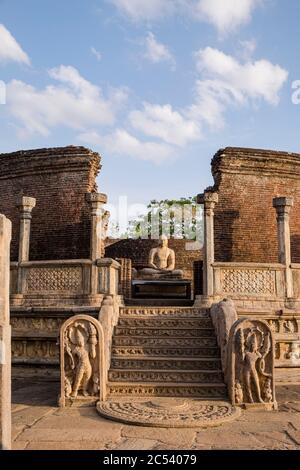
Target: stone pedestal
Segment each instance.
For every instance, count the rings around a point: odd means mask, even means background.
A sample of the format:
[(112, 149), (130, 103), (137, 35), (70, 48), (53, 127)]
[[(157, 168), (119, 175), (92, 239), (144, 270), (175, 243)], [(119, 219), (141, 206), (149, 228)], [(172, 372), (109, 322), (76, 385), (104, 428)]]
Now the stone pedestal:
[(197, 196), (197, 204), (204, 204), (204, 253), (203, 276), (203, 294), (202, 301), (209, 304), (209, 299), (213, 298), (214, 292), (214, 275), (213, 271), (214, 255), (214, 210), (215, 206), (218, 202), (218, 194), (216, 193), (207, 191), (203, 194)]
[(2, 215), (0, 215), (0, 449), (8, 451), (11, 447), (11, 332), (9, 319), (10, 315), (9, 308), (9, 259), (11, 235), (11, 222)]
[(290, 231), (289, 218), (291, 209), (294, 205), (293, 198), (280, 197), (278, 198), (274, 198), (273, 202), (273, 206), (276, 210), (277, 214), (278, 247), (279, 253), (278, 252), (279, 259), (279, 263), (284, 264), (286, 269), (285, 271), (286, 291), (286, 299), (293, 299), (293, 282), (291, 264), (291, 248)]

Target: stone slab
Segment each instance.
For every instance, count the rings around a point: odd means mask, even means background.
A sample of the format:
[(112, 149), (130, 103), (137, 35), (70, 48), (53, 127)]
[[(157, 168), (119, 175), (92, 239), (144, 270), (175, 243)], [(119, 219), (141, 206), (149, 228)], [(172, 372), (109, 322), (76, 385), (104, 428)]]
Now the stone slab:
[[(33, 384), (29, 381), (24, 382), (22, 388), (18, 387), (22, 392), (22, 400), (28, 403), (28, 407), (13, 414), (13, 428), (16, 439), (13, 443), (13, 449), (44, 450), (99, 450), (103, 449), (128, 450), (134, 449), (177, 450), (189, 449), (194, 450), (218, 450), (225, 449), (258, 450), (275, 449), (300, 450), (299, 438), (300, 426), (300, 413), (293, 410), (272, 412), (245, 412), (236, 420), (216, 428), (198, 429), (174, 429), (152, 428), (121, 424), (101, 418), (94, 409), (87, 408), (81, 409), (60, 409), (56, 407), (49, 407), (53, 412), (34, 421), (46, 407), (36, 405), (38, 394), (38, 386), (41, 390), (41, 399), (42, 403), (46, 398), (45, 384), (37, 384), (35, 389), (32, 406), (30, 400)], [(278, 387), (279, 403), (280, 407), (293, 399), (293, 405), (300, 404), (300, 398), (295, 398), (300, 390), (299, 386)], [(53, 390), (49, 386), (48, 399), (53, 394)], [(27, 422), (30, 427), (23, 425)], [(37, 412), (34, 408), (40, 408)]]
[(122, 436), (128, 438), (132, 438), (153, 439), (169, 445), (176, 445), (180, 442), (182, 448), (189, 447), (191, 446), (196, 436), (196, 429), (168, 429), (154, 428), (135, 426), (124, 426), (122, 430)]

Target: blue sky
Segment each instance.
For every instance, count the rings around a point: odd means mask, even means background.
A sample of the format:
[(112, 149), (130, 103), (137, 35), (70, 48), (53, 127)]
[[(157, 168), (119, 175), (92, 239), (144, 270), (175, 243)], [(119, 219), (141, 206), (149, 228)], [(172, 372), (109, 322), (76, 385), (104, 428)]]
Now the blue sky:
[(300, 106), (292, 104), (292, 82), (300, 78), (299, 48), (300, 36), (299, 26), (300, 4), (298, 0), (11, 0), (0, 0), (0, 78), (6, 85), (6, 104), (0, 105), (0, 126), (1, 152), (32, 148), (70, 145), (84, 145), (101, 152), (103, 168), (99, 180), (99, 190), (108, 193), (110, 201), (115, 202), (119, 195), (127, 195), (130, 203), (145, 203), (154, 198), (172, 198), (195, 195), (211, 184), (210, 161), (217, 149), (227, 146), (237, 146), (299, 151)]

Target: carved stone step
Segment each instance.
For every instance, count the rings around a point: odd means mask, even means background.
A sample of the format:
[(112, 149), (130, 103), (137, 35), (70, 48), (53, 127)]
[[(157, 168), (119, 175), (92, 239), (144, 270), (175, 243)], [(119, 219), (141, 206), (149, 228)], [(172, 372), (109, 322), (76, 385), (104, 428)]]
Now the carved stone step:
[(162, 337), (185, 337), (189, 338), (210, 337), (215, 337), (215, 331), (211, 328), (203, 328), (199, 329), (193, 328), (155, 328), (136, 328), (134, 327), (130, 328), (126, 328), (117, 326), (114, 332), (115, 336), (143, 337), (157, 338)]
[(201, 309), (190, 307), (145, 307), (141, 306), (139, 307), (122, 307), (120, 310), (120, 316), (125, 317), (139, 316), (140, 317), (153, 317), (172, 318), (176, 317), (181, 318), (210, 318), (209, 311), (208, 309)]
[(131, 328), (135, 327), (140, 328), (168, 328), (172, 329), (177, 328), (213, 328), (212, 322), (210, 318), (187, 318), (151, 317), (134, 316), (130, 317), (123, 316), (119, 318), (118, 327), (127, 327)]
[(215, 337), (205, 337), (191, 338), (181, 337), (175, 338), (171, 337), (163, 338), (134, 337), (120, 336), (113, 336), (113, 346), (119, 346), (152, 347), (159, 347), (163, 346), (172, 347), (217, 347), (217, 342)]
[(135, 384), (129, 383), (117, 384), (109, 382), (107, 388), (109, 397), (135, 396), (138, 397), (190, 397), (214, 400), (227, 398), (227, 390), (225, 384), (199, 384), (195, 385), (194, 383), (179, 384), (173, 383)]
[(161, 370), (165, 369), (174, 370), (221, 370), (222, 367), (220, 359), (210, 358), (212, 359), (192, 358), (190, 357), (179, 359), (173, 357), (163, 358), (152, 357), (135, 359), (129, 356), (127, 357), (118, 357), (113, 356), (111, 362), (111, 368), (114, 369), (157, 369)]
[(108, 376), (110, 382), (140, 382), (144, 383), (149, 382), (160, 382), (189, 383), (203, 383), (223, 384), (223, 375), (221, 371), (190, 371), (188, 370), (184, 371), (160, 370), (117, 370), (111, 369)]
[(136, 306), (140, 306), (142, 300), (143, 306), (152, 307), (164, 307), (162, 306), (169, 307), (173, 306), (176, 307), (189, 307), (189, 308), (193, 307), (193, 300), (176, 298), (178, 299), (166, 299), (168, 298), (162, 299), (149, 298), (147, 299), (145, 298), (141, 299), (135, 298), (131, 298), (133, 299), (127, 299), (126, 302), (126, 306), (131, 307)]
[(179, 359), (173, 357), (167, 358), (159, 358), (153, 357), (136, 359), (129, 356), (127, 357), (114, 357), (113, 355), (111, 362), (111, 368), (118, 369), (135, 369), (162, 370), (166, 369), (173, 370), (221, 370), (221, 363), (220, 359), (210, 358), (212, 359), (202, 358), (191, 358), (191, 357)]
[(148, 347), (126, 346), (112, 346), (112, 356), (130, 356), (135, 358), (138, 357), (162, 357), (169, 356), (180, 358), (185, 357), (215, 358), (219, 359), (219, 349), (215, 347), (183, 347), (161, 346)]

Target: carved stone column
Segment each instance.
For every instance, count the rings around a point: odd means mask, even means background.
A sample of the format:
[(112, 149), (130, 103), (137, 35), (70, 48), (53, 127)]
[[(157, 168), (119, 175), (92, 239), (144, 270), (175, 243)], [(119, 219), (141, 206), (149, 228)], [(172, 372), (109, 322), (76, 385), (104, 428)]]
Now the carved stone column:
[(103, 209), (103, 205), (107, 203), (107, 195), (100, 193), (87, 193), (87, 199), (90, 205), (91, 213), (91, 225), (90, 248), (90, 257), (92, 261), (96, 261), (97, 259), (101, 258), (102, 248), (102, 220), (104, 212)]
[(293, 284), (291, 264), (291, 250), (290, 229), (289, 218), (291, 209), (294, 204), (293, 198), (285, 197), (279, 197), (273, 199), (273, 206), (276, 210), (277, 214), (277, 222), (279, 258), (279, 263), (284, 264), (286, 269), (286, 273), (285, 277), (286, 283), (286, 297), (289, 299), (293, 298)]
[(32, 217), (32, 211), (36, 204), (36, 199), (30, 197), (26, 197), (22, 196), (19, 202), (18, 206), (20, 213), (20, 222), (19, 245), (19, 262), (24, 262), (29, 261), (30, 234), (31, 221)]
[(100, 193), (87, 193), (87, 201), (89, 202), (91, 211), (91, 224), (90, 247), (90, 259), (92, 260), (91, 285), (91, 294), (95, 296), (98, 292), (98, 268), (96, 264), (97, 259), (101, 259), (103, 252), (103, 236), (102, 232), (103, 228), (102, 223), (104, 212), (103, 205), (107, 203), (107, 195)]
[[(32, 211), (36, 205), (36, 199), (30, 197), (22, 196), (18, 202), (17, 206), (19, 210), (20, 214), (19, 242), (19, 247), (18, 260), (20, 264), (29, 261), (30, 245), (30, 235), (31, 227)], [(22, 266), (18, 265), (17, 278), (17, 293), (12, 295), (11, 298), (12, 303), (14, 306), (23, 305), (24, 296), (26, 285), (25, 270)]]
[(204, 253), (203, 276), (203, 292), (204, 298), (208, 299), (214, 295), (214, 274), (213, 270), (214, 256), (214, 210), (215, 206), (218, 202), (218, 194), (216, 193), (207, 191), (203, 194), (197, 196), (197, 204), (204, 204)]
[(9, 303), (9, 283), (10, 261), (9, 257), (11, 236), (11, 222), (4, 216), (0, 214), (0, 450), (7, 450), (11, 449), (11, 335)]

